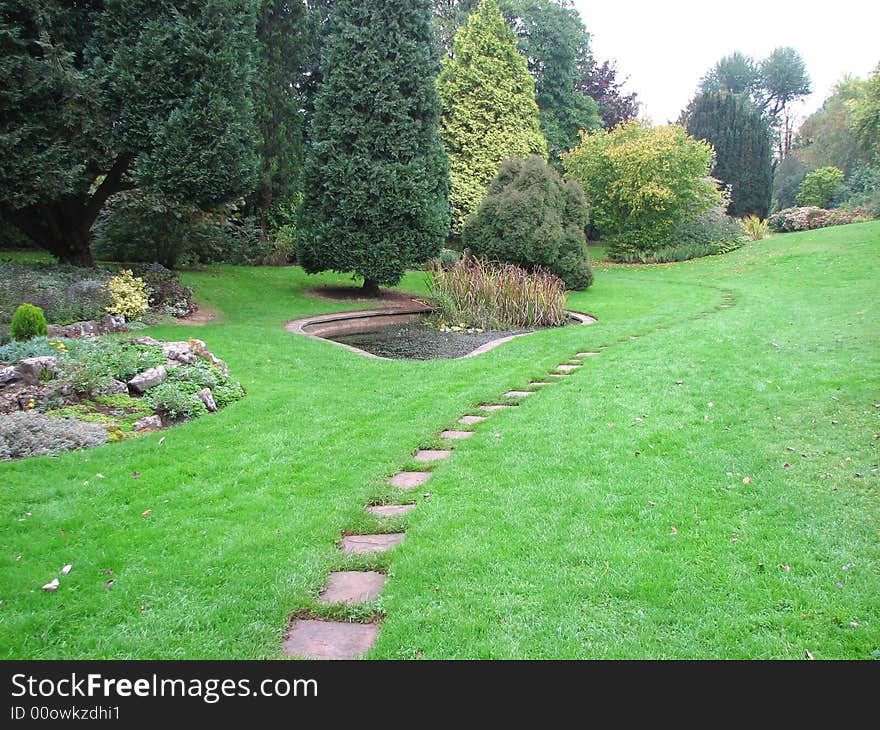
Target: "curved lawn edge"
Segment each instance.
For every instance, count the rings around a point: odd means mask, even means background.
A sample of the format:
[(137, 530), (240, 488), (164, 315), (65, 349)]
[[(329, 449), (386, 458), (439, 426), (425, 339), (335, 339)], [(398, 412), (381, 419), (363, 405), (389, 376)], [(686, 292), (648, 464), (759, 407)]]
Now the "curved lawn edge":
[[(393, 359), (374, 354), (356, 347), (330, 339), (328, 337), (346, 333), (352, 333), (400, 322), (410, 322), (433, 311), (432, 307), (414, 302), (412, 307), (394, 307), (382, 309), (348, 311), (312, 316), (289, 321), (283, 326), (286, 331), (327, 342), (372, 359), (389, 360)], [(500, 337), (484, 344), (458, 359), (465, 359), (480, 355), (516, 338), (535, 333), (528, 332)], [(597, 322), (597, 318), (589, 314), (573, 310), (565, 311), (579, 325), (588, 325)]]

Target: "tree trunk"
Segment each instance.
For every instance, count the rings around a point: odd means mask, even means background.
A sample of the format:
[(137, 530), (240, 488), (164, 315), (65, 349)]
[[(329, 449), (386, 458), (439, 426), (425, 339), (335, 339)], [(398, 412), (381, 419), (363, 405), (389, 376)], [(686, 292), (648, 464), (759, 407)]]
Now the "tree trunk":
[(380, 295), (380, 291), (378, 283), (374, 280), (370, 279), (365, 279), (362, 288), (362, 294), (367, 297), (377, 297)]
[(94, 260), (90, 249), (91, 229), (106, 201), (113, 194), (127, 188), (123, 178), (131, 161), (131, 157), (123, 156), (117, 159), (93, 194), (67, 194), (55, 200), (43, 202), (14, 212), (9, 218), (28, 238), (64, 263), (89, 267), (94, 266)]

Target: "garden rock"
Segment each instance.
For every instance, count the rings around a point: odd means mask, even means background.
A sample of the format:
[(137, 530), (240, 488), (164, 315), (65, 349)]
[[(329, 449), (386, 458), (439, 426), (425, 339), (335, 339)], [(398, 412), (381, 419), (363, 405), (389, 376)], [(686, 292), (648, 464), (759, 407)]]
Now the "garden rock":
[(208, 411), (213, 413), (217, 411), (217, 407), (213, 398), (211, 390), (207, 387), (196, 393), (199, 398), (205, 405)]
[(133, 343), (138, 345), (155, 346), (161, 346), (167, 343), (163, 342), (150, 337), (145, 336), (137, 339), (133, 340)]
[(153, 429), (161, 429), (163, 424), (159, 416), (155, 415), (146, 416), (136, 421), (133, 425), (134, 431), (141, 431)]
[(128, 388), (139, 394), (143, 394), (147, 390), (164, 382), (167, 377), (167, 371), (164, 366), (160, 365), (148, 369), (133, 377), (128, 383)]
[(125, 316), (121, 314), (116, 315), (108, 314), (103, 319), (101, 323), (101, 331), (105, 333), (111, 333), (128, 332), (129, 330), (126, 324)]
[(98, 395), (115, 395), (128, 394), (128, 387), (126, 383), (118, 380), (112, 380), (110, 383), (99, 390)]
[(0, 368), (0, 388), (4, 387), (19, 380), (20, 380), (20, 375), (14, 366), (9, 366)]
[(48, 337), (81, 338), (95, 336), (98, 332), (98, 326), (96, 322), (92, 321), (82, 321), (64, 325), (47, 325), (47, 333)]
[(53, 376), (56, 372), (57, 359), (52, 356), (41, 356), (39, 357), (27, 358), (20, 360), (17, 366), (17, 370), (23, 382), (30, 385), (36, 385), (40, 383), (40, 378), (43, 373)]
[(193, 365), (198, 361), (198, 356), (191, 345), (187, 342), (178, 341), (161, 343), (162, 349), (169, 367), (177, 367), (180, 363), (188, 365)]
[(214, 355), (208, 350), (205, 342), (197, 339), (192, 339), (188, 342), (192, 347), (194, 352), (200, 357), (206, 359), (213, 364), (218, 367), (225, 377), (228, 377), (228, 367), (225, 362)]

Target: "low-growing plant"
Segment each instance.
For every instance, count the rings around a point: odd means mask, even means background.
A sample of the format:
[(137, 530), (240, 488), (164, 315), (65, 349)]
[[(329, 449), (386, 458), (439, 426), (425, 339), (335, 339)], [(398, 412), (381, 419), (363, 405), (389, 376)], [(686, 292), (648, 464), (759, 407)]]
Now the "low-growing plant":
[(813, 206), (784, 209), (772, 215), (768, 220), (768, 224), (773, 231), (779, 233), (803, 231), (870, 220), (871, 217), (866, 210), (859, 208), (851, 210), (829, 210)]
[(218, 367), (206, 361), (200, 361), (191, 366), (179, 367), (168, 370), (168, 381), (180, 383), (189, 383), (195, 385), (200, 389), (207, 387), (213, 389), (220, 385), (224, 385), (228, 382)]
[(17, 412), (0, 416), (0, 461), (5, 461), (39, 455), (48, 455), (80, 448), (86, 448), (100, 445), (108, 441), (108, 431), (100, 424), (88, 423), (75, 419), (59, 419), (32, 412)]
[(179, 273), (157, 263), (132, 266), (132, 272), (145, 281), (148, 297), (148, 302), (151, 309), (177, 318), (186, 316), (196, 311), (197, 307), (192, 288), (186, 286), (181, 283)]
[(108, 387), (114, 379), (106, 363), (98, 358), (91, 358), (75, 359), (68, 356), (59, 358), (56, 367), (56, 377), (69, 384), (72, 391), (83, 397), (92, 397)]
[(15, 364), (21, 360), (27, 358), (45, 356), (55, 356), (65, 353), (74, 341), (68, 339), (60, 338), (37, 337), (26, 341), (12, 341), (0, 347), (0, 362)]
[[(193, 390), (193, 384), (167, 381), (147, 391), (145, 397), (151, 407), (172, 421), (197, 418), (207, 412), (206, 406)], [(196, 386), (195, 391), (202, 389)]]
[(218, 409), (221, 409), (234, 402), (242, 398), (246, 395), (246, 391), (240, 382), (235, 382), (229, 381), (224, 385), (219, 385), (212, 389), (212, 396)]
[(754, 241), (762, 240), (769, 235), (770, 229), (766, 219), (763, 219), (758, 216), (747, 216), (741, 219), (741, 223), (746, 235), (750, 239)]
[(565, 285), (560, 277), (538, 268), (531, 273), (513, 264), (487, 263), (471, 256), (465, 256), (448, 271), (435, 262), (429, 267), (428, 280), (431, 300), (436, 309), (435, 317), (439, 323), (483, 329), (501, 329), (523, 327), (546, 327), (563, 325), (568, 317), (565, 311)]
[(13, 339), (20, 341), (27, 340), (47, 334), (47, 322), (43, 311), (41, 308), (28, 303), (22, 303), (15, 311), (13, 315), (10, 327), (10, 332)]
[(106, 311), (112, 314), (123, 315), (130, 320), (136, 320), (148, 309), (149, 305), (145, 281), (139, 277), (135, 277), (130, 269), (126, 269), (110, 279), (107, 286), (111, 296), (111, 303), (106, 307)]

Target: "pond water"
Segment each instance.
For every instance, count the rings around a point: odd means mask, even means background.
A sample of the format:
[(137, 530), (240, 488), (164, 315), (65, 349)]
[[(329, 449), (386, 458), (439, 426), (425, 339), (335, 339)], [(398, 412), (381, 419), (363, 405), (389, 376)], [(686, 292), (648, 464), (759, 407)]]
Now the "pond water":
[(500, 338), (537, 331), (533, 329), (503, 330), (495, 330), (471, 333), (465, 332), (443, 332), (426, 323), (413, 322), (389, 325), (372, 331), (337, 335), (327, 338), (385, 358), (421, 360), (452, 359), (466, 356), (484, 344)]

